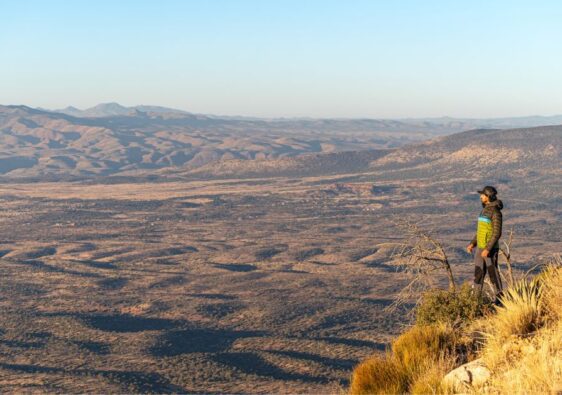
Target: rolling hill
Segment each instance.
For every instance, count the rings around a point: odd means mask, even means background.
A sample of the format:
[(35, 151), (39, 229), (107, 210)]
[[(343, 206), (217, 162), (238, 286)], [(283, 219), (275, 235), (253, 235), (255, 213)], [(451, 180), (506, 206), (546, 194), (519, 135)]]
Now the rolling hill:
[(95, 177), (142, 171), (148, 172), (160, 169), (194, 169), (215, 161), (230, 159), (272, 159), (297, 156), (302, 154), (377, 149), (396, 147), (415, 141), (424, 140), (436, 134), (429, 126), (417, 126), (394, 121), (360, 120), (249, 120), (211, 117), (150, 106), (127, 108), (112, 102), (86, 110), (66, 109), (67, 114), (34, 109), (24, 106), (0, 106), (0, 175), (10, 178), (40, 178), (47, 179)]
[(547, 122), (556, 119), (535, 117), (491, 120), (460, 120), (441, 118), (427, 120), (319, 119), (250, 119), (201, 115), (157, 106), (124, 107), (116, 103), (105, 103), (83, 111), (70, 107), (58, 113), (21, 106), (0, 106), (0, 176), (4, 179), (31, 179), (51, 180), (97, 178), (105, 176), (157, 176), (222, 177), (335, 174), (370, 171), (431, 173), (463, 169), (468, 173), (486, 167), (494, 166), (503, 171), (513, 170), (516, 165), (526, 169), (534, 163), (548, 166), (560, 162), (560, 126), (516, 129), (482, 129), (446, 136), (475, 124), (492, 123), (504, 126), (513, 123)]

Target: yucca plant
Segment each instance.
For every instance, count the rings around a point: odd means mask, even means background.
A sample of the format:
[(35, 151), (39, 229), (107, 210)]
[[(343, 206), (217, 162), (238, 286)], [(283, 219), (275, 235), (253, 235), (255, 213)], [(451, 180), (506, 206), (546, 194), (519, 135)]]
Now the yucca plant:
[(545, 270), (536, 277), (542, 283), (542, 308), (547, 320), (554, 321), (562, 319), (562, 264), (560, 261), (560, 256), (558, 260), (554, 259), (551, 265), (547, 266)]
[(524, 280), (517, 282), (511, 287), (506, 290), (500, 298), (501, 306), (497, 306), (496, 326), (496, 330), (504, 336), (517, 335), (524, 335), (537, 329), (541, 323), (541, 310), (543, 289), (541, 281), (535, 278), (531, 281)]
[(486, 343), (482, 353), (486, 363), (493, 373), (487, 389), (487, 393), (559, 393), (562, 387), (562, 266), (551, 264), (531, 281), (521, 281), (506, 292), (503, 299), (505, 306), (498, 309), (498, 314), (490, 318), (486, 325)]

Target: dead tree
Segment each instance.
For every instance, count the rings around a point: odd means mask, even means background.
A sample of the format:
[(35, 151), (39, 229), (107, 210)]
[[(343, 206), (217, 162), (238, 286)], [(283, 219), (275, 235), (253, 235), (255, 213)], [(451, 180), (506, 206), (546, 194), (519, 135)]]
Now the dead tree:
[(511, 247), (513, 240), (513, 228), (510, 228), (509, 234), (507, 242), (503, 239), (500, 248), (500, 254), (505, 258), (508, 271), (509, 279), (509, 286), (512, 286), (515, 282), (512, 268), (511, 251)]
[(445, 273), (447, 277), (450, 291), (455, 292), (456, 286), (451, 267), (446, 253), (441, 243), (427, 231), (420, 228), (417, 224), (407, 221), (401, 221), (394, 224), (401, 230), (406, 241), (398, 243), (392, 256), (393, 260), (397, 263), (410, 278), (408, 284), (400, 291), (398, 296), (388, 309), (393, 310), (405, 303), (413, 298), (420, 299), (422, 292), (433, 287), (436, 273)]

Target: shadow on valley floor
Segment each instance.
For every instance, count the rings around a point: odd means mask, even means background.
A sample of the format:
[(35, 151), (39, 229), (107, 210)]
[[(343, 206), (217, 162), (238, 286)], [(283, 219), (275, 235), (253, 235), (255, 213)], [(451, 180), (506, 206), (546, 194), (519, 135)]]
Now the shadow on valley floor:
[(316, 354), (312, 354), (303, 352), (278, 350), (280, 351), (267, 351), (274, 354), (275, 354), (297, 359), (314, 362), (321, 364), (329, 368), (336, 369), (346, 370), (350, 370), (360, 361), (356, 359), (341, 359), (324, 357)]
[(239, 331), (224, 329), (212, 329), (206, 328), (202, 329), (194, 328), (193, 329), (173, 330), (167, 332), (160, 336), (156, 343), (150, 350), (152, 355), (158, 357), (168, 357), (191, 353), (220, 353), (228, 350), (236, 340), (244, 338), (266, 336), (266, 332), (254, 331)]
[(184, 321), (158, 318), (136, 316), (125, 314), (106, 315), (102, 314), (69, 313), (44, 313), (43, 316), (54, 317), (70, 317), (78, 319), (91, 328), (108, 332), (118, 332), (123, 333), (132, 332), (153, 331), (168, 330), (180, 327), (186, 324)]
[(220, 319), (229, 315), (237, 312), (244, 309), (245, 305), (241, 303), (235, 302), (224, 302), (222, 303), (204, 304), (197, 307), (196, 309), (199, 313), (204, 315), (210, 318)]
[(109, 345), (105, 343), (93, 341), (74, 341), (72, 342), (82, 349), (93, 353), (99, 355), (109, 355), (111, 351)]
[(321, 341), (333, 344), (338, 344), (355, 347), (367, 347), (376, 350), (384, 351), (386, 347), (386, 343), (372, 342), (374, 341), (355, 339), (351, 339), (339, 337), (326, 336), (324, 337), (311, 337), (307, 339)]
[(103, 370), (89, 369), (72, 369), (26, 364), (18, 364), (0, 363), (0, 368), (18, 373), (63, 375), (82, 376), (99, 376), (102, 378), (121, 385), (126, 392), (159, 393), (169, 393), (186, 392), (186, 390), (170, 383), (163, 377), (157, 373), (132, 371)]
[(224, 294), (210, 293), (195, 293), (193, 294), (186, 294), (186, 296), (198, 298), (201, 298), (215, 300), (234, 300), (237, 298), (234, 296)]
[(293, 373), (284, 370), (272, 364), (256, 353), (248, 352), (237, 352), (233, 353), (219, 353), (212, 358), (218, 362), (242, 372), (246, 374), (251, 374), (278, 380), (288, 380), (319, 383), (327, 383), (329, 380), (325, 377), (320, 377), (304, 374)]
[[(51, 338), (51, 334), (46, 332), (33, 332), (29, 333), (26, 333), (23, 338), (9, 339), (0, 339), (0, 346), (5, 346), (5, 347), (21, 349), (25, 350), (30, 349), (40, 349), (44, 348), (47, 344), (48, 340)], [(0, 338), (6, 333), (0, 329)]]
[(128, 279), (120, 277), (115, 277), (117, 278), (108, 278), (101, 280), (97, 282), (98, 286), (106, 290), (117, 290), (122, 288), (128, 283)]
[(102, 278), (103, 276), (99, 274), (65, 269), (53, 265), (47, 264), (39, 260), (29, 259), (31, 260), (17, 261), (10, 261), (13, 263), (20, 265), (31, 267), (38, 270), (46, 272), (58, 273), (62, 273), (81, 277), (90, 278)]
[(119, 269), (117, 268), (119, 267), (112, 263), (106, 262), (100, 262), (93, 260), (74, 260), (71, 262), (84, 265), (94, 269), (101, 269), (114, 270)]
[(398, 265), (390, 265), (386, 263), (388, 259), (375, 259), (364, 263), (366, 266), (370, 268), (378, 268), (383, 270), (387, 272), (402, 272), (406, 269)]
[(217, 268), (235, 272), (248, 272), (256, 270), (258, 268), (254, 265), (248, 264), (219, 264), (213, 264), (213, 266)]

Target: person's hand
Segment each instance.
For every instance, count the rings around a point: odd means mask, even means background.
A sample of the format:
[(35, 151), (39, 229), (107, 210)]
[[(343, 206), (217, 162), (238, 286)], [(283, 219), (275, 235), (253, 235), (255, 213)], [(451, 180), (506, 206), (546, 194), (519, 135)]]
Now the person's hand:
[(484, 258), (488, 257), (489, 253), (490, 252), (486, 249), (484, 249), (481, 254), (482, 257)]
[(472, 252), (474, 248), (474, 246), (471, 242), (467, 247), (466, 249), (468, 253), (472, 253)]

